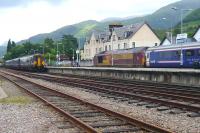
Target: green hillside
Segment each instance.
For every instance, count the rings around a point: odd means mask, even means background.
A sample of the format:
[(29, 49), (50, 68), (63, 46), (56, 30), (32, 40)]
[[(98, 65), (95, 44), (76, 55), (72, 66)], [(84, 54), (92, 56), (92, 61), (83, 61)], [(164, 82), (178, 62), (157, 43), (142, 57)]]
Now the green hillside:
[[(161, 8), (159, 10), (152, 14), (143, 17), (139, 17), (127, 19), (119, 19), (118, 21), (114, 18), (114, 22), (119, 22), (125, 25), (133, 24), (138, 22), (147, 21), (152, 27), (154, 29), (160, 32), (165, 30), (162, 29), (167, 29), (172, 26), (176, 26), (180, 21), (180, 10), (176, 11), (172, 10), (172, 7), (175, 7), (185, 9), (195, 9), (200, 8), (200, 0), (182, 0), (171, 4)], [(66, 26), (56, 30), (50, 33), (40, 34), (29, 38), (28, 40), (32, 42), (33, 43), (42, 43), (45, 38), (51, 38), (54, 40), (60, 40), (63, 34), (72, 35), (76, 37), (84, 37), (84, 38), (91, 34), (92, 30), (98, 30), (102, 31), (108, 28), (108, 24), (113, 23), (112, 19), (108, 19), (108, 21), (104, 21), (100, 22), (93, 20), (84, 21), (77, 24)], [(18, 44), (20, 44), (26, 42), (26, 40), (18, 42)], [(185, 12), (184, 16), (185, 16), (190, 12)], [(162, 20), (162, 18), (166, 18), (166, 21)]]
[[(197, 9), (193, 11), (189, 14), (187, 15), (183, 21), (183, 32), (188, 33), (188, 36), (191, 37), (192, 37), (194, 33), (200, 25), (200, 8), (198, 9)], [(181, 25), (179, 23), (175, 28), (174, 33), (176, 34), (180, 33), (180, 29)]]
[(6, 46), (0, 46), (0, 59), (6, 52)]

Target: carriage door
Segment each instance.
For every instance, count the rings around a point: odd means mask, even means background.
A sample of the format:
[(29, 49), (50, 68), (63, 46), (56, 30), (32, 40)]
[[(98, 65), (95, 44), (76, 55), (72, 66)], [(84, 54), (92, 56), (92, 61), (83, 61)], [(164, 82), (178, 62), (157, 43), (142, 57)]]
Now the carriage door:
[(191, 49), (189, 49), (185, 51), (185, 58), (186, 56), (185, 65), (187, 67), (193, 67), (193, 63), (195, 62), (193, 62), (195, 54), (195, 51)]
[(41, 57), (39, 56), (37, 56), (37, 63), (38, 61), (37, 66), (40, 67), (41, 67), (41, 63), (42, 65), (41, 61)]
[(150, 65), (149, 59), (150, 57), (150, 52), (146, 52), (146, 56), (145, 54), (146, 58), (146, 66), (149, 67)]
[(33, 58), (34, 62), (34, 67), (37, 67), (37, 56), (34, 56), (34, 60)]

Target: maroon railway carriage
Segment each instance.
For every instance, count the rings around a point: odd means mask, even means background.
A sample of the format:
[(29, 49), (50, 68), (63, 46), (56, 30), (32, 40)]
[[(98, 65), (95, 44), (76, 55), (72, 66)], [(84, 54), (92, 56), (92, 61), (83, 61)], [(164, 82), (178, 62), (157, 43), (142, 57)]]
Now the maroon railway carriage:
[(94, 66), (100, 67), (98, 66), (111, 67), (112, 65), (112, 56), (113, 58), (113, 66), (120, 67), (144, 67), (145, 65), (145, 52), (147, 48), (148, 47), (138, 47), (134, 48), (121, 50), (105, 51), (95, 55), (94, 60), (93, 58), (94, 64)]

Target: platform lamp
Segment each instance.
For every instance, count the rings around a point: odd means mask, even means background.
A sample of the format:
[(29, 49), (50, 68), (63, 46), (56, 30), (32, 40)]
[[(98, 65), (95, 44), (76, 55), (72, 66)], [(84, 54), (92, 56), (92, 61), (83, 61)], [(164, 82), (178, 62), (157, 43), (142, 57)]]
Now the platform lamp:
[(69, 49), (73, 51), (73, 57), (72, 58), (73, 62), (72, 62), (74, 66), (74, 49), (72, 48)]
[[(170, 28), (171, 31), (169, 32), (170, 34), (170, 39), (172, 45), (173, 41), (173, 39), (172, 41), (173, 37), (173, 32), (172, 27), (172, 23), (171, 21), (170, 26), (171, 30)], [(168, 19), (164, 17), (164, 18), (161, 19), (164, 20), (164, 21)]]

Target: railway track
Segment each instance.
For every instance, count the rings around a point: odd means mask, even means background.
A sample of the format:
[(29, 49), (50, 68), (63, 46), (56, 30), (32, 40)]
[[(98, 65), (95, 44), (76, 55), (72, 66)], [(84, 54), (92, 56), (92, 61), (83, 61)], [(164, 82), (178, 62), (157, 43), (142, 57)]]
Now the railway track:
[[(54, 76), (52, 75), (23, 73), (22, 75), (47, 80), (52, 82), (56, 82), (73, 86), (84, 88), (85, 88), (87, 92), (89, 90), (102, 93), (102, 96), (106, 96), (104, 95), (107, 94), (107, 97), (112, 98), (119, 99), (122, 101), (127, 101), (130, 103), (134, 103), (138, 102), (134, 100), (139, 100), (139, 104), (146, 105), (150, 108), (151, 107), (153, 108), (158, 107), (158, 110), (167, 110), (176, 108), (177, 109), (181, 109), (181, 111), (176, 111), (176, 113), (183, 113), (187, 110), (188, 111), (196, 112), (195, 116), (199, 116), (200, 106), (200, 91), (190, 90), (190, 93), (182, 91), (178, 92), (179, 91), (174, 88), (177, 92), (175, 93), (174, 94), (171, 88), (170, 91), (164, 90), (162, 90), (168, 87), (163, 88), (151, 89), (154, 87), (150, 86), (140, 85), (125, 84), (117, 82), (105, 81), (98, 81), (90, 79), (85, 79), (68, 77)], [(166, 106), (170, 108), (167, 108), (161, 109), (159, 107), (161, 106)], [(149, 107), (148, 104), (152, 104)]]
[(132, 118), (123, 114), (115, 112), (110, 110), (82, 100), (76, 97), (69, 95), (63, 93), (58, 91), (53, 90), (45, 86), (40, 85), (31, 81), (11, 73), (1, 71), (1, 75), (17, 85), (18, 86), (24, 89), (33, 95), (37, 97), (45, 102), (61, 113), (70, 120), (70, 121), (75, 127), (79, 127), (81, 133), (82, 132), (89, 132), (93, 133), (100, 132), (108, 133), (123, 132), (153, 132), (167, 133), (171, 132), (159, 127), (148, 124)]

